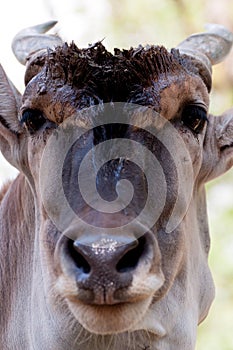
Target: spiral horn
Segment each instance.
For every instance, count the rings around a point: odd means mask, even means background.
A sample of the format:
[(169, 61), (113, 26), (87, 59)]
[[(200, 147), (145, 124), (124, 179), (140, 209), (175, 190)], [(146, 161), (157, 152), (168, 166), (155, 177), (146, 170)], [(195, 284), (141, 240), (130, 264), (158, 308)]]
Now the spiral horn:
[(233, 40), (233, 33), (228, 30), (224, 26), (215, 24), (207, 24), (206, 27), (207, 31), (203, 33), (194, 34), (190, 36), (178, 45), (177, 48), (181, 54), (184, 54), (190, 56), (198, 62), (197, 65), (202, 76), (205, 75), (206, 80), (211, 80), (212, 66), (222, 61), (230, 51), (232, 46)]
[(14, 38), (12, 42), (12, 49), (14, 54), (18, 60), (21, 64), (25, 65), (29, 56), (44, 49), (51, 48), (62, 45), (63, 41), (58, 35), (45, 35), (46, 32), (56, 25), (57, 21), (50, 21), (45, 23), (44, 23), (24, 29), (19, 32)]

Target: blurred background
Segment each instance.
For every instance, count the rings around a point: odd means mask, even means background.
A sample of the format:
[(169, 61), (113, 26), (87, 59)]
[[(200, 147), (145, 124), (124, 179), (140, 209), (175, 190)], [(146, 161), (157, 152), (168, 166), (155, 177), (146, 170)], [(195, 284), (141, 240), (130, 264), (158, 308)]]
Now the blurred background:
[[(68, 0), (64, 1), (56, 0), (7, 0), (1, 8), (0, 19), (0, 61), (8, 75), (22, 93), (24, 87), (23, 83), (24, 69), (16, 60), (11, 52), (11, 42), (14, 35), (22, 28), (54, 19), (59, 21), (56, 30), (64, 40), (70, 42), (74, 40), (79, 47), (85, 47), (89, 44), (105, 38), (103, 43), (110, 51), (115, 47), (126, 48), (140, 44), (161, 44), (168, 48), (174, 47), (187, 36), (195, 32), (203, 31), (205, 23), (221, 23), (233, 32), (233, 0), (162, 0)], [(224, 176), (208, 184), (208, 207), (212, 244), (209, 261), (216, 285), (216, 297), (208, 317), (199, 328), (196, 350), (233, 350), (233, 190), (233, 169)], [(210, 112), (218, 115), (233, 105), (233, 49), (232, 52), (224, 62), (214, 67), (213, 76), (213, 89), (211, 93), (211, 101)], [(15, 177), (17, 172), (0, 157), (0, 186), (6, 179)]]

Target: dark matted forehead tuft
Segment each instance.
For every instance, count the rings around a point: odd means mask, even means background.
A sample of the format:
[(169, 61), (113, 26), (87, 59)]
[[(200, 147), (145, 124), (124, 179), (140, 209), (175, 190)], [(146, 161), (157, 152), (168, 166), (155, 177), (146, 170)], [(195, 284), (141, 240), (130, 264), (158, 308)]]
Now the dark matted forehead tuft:
[(126, 50), (115, 49), (113, 54), (107, 51), (101, 42), (99, 42), (85, 49), (79, 49), (73, 42), (70, 46), (66, 44), (49, 53), (46, 64), (48, 68), (48, 73), (52, 79), (62, 79), (65, 84), (69, 84), (80, 89), (92, 89), (105, 100), (109, 94), (113, 95), (126, 95), (132, 93), (137, 86), (146, 87), (151, 86), (152, 82), (157, 80), (161, 74), (166, 74), (170, 72), (182, 72), (187, 66), (188, 60), (183, 60), (176, 50), (169, 52), (163, 47), (159, 46), (153, 46), (133, 48)]
[(66, 42), (63, 46), (58, 47), (54, 50), (50, 50), (43, 57), (39, 57), (31, 62), (28, 67), (28, 72), (29, 80), (34, 75), (33, 71), (37, 74), (42, 68), (46, 75), (45, 82), (46, 86), (53, 89), (67, 85), (71, 86), (79, 102), (83, 95), (86, 105), (88, 100), (108, 102), (113, 101), (127, 101), (145, 105), (154, 105), (158, 98), (156, 90), (156, 82), (160, 80), (162, 75), (166, 78), (171, 73), (185, 79), (184, 74), (188, 72), (197, 74), (190, 58), (181, 56), (177, 50), (173, 49), (170, 52), (162, 46), (150, 46), (134, 48), (127, 50), (114, 49), (114, 54), (110, 53), (100, 41), (84, 49), (80, 49), (72, 42), (69, 46)]

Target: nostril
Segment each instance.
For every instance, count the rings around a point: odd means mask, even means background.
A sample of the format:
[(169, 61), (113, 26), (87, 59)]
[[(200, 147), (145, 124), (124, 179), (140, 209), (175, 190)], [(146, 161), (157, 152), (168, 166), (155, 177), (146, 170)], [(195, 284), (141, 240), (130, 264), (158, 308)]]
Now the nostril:
[(78, 251), (76, 246), (73, 240), (70, 239), (68, 243), (68, 251), (71, 258), (72, 258), (76, 265), (83, 273), (88, 274), (90, 273), (91, 269), (91, 268), (87, 261), (82, 254)]
[(128, 251), (126, 253), (119, 261), (116, 266), (117, 271), (121, 273), (130, 271), (131, 270), (135, 269), (139, 262), (140, 258), (144, 255), (146, 247), (146, 238), (143, 236), (136, 241), (138, 242), (136, 246), (137, 247), (135, 247)]

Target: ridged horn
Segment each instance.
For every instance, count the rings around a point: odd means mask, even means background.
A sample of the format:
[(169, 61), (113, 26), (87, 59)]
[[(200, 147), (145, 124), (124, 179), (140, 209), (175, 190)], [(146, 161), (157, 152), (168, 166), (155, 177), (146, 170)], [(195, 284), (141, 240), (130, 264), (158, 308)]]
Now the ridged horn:
[(220, 62), (221, 62), (230, 51), (232, 46), (233, 40), (233, 34), (227, 29), (224, 26), (215, 24), (207, 24), (206, 27), (207, 31), (203, 33), (194, 34), (189, 37), (179, 44), (177, 47), (182, 54), (186, 54), (195, 58), (198, 60), (202, 61), (203, 64), (207, 66), (211, 73), (211, 66)]
[(62, 40), (59, 36), (55, 35), (45, 35), (46, 32), (56, 25), (57, 21), (50, 21), (45, 23), (44, 23), (24, 29), (19, 32), (14, 38), (12, 42), (12, 49), (15, 55), (19, 62), (25, 65), (28, 57), (32, 54), (44, 49), (50, 48), (54, 48), (63, 44)]

